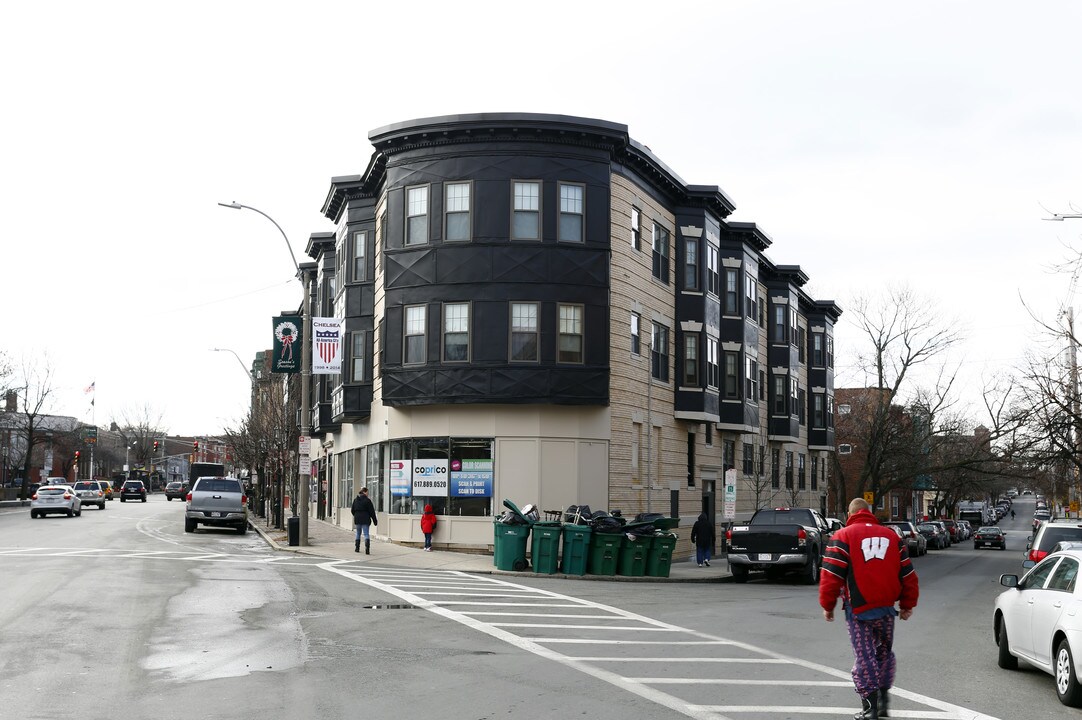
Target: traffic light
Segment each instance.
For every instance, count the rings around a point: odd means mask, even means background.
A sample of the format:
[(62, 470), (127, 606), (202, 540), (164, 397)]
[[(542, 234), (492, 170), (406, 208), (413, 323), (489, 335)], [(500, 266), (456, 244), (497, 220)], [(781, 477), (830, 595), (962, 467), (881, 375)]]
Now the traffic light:
[(153, 444), (153, 450), (156, 454), (157, 453), (159, 449), (159, 441), (155, 440)]
[(80, 461), (80, 451), (76, 450), (74, 454), (74, 465), (78, 465)]
[(195, 440), (193, 444), (193, 449), (195, 453), (198, 453), (199, 449), (199, 441)]

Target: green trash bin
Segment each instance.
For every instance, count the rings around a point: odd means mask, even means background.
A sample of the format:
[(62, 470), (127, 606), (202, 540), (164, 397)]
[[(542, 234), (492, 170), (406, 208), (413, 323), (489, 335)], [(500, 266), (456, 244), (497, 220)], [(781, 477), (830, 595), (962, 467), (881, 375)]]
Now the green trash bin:
[(497, 569), (520, 571), (527, 569), (527, 543), (531, 526), (523, 524), (510, 524), (494, 522), (494, 563)]
[(532, 526), (531, 562), (536, 573), (554, 574), (558, 571), (559, 563), (559, 549), (561, 533), (561, 526), (559, 522), (542, 522), (535, 522)]
[(640, 535), (625, 535), (620, 552), (617, 571), (618, 575), (639, 577), (645, 574), (648, 553), (652, 546), (654, 536)]
[(672, 555), (677, 539), (677, 535), (673, 533), (654, 535), (647, 557), (645, 575), (652, 577), (669, 577)]
[(592, 530), (590, 526), (585, 525), (565, 524), (562, 529), (563, 537), (563, 547), (560, 570), (565, 574), (572, 575), (586, 575), (589, 553), (589, 546)]
[(617, 568), (623, 537), (623, 533), (592, 533), (590, 540), (590, 549), (587, 569), (587, 573), (598, 575), (615, 575)]

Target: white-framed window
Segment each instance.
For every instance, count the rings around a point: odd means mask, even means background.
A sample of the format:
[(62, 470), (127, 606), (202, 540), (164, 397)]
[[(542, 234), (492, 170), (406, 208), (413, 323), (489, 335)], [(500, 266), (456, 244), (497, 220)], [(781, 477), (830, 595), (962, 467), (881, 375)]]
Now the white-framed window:
[(515, 362), (537, 362), (539, 358), (538, 302), (512, 302), (510, 309), (510, 361)]
[(682, 385), (686, 387), (698, 387), (700, 382), (699, 377), (699, 336), (694, 333), (686, 333), (684, 336), (684, 371), (682, 381)]
[(707, 247), (707, 288), (708, 292), (714, 295), (719, 295), (720, 289), (719, 262), (719, 252), (717, 248), (708, 244)]
[(566, 242), (584, 242), (584, 199), (585, 187), (582, 185), (559, 183), (559, 240)]
[(757, 319), (758, 314), (756, 302), (758, 285), (755, 275), (749, 272), (745, 273), (745, 286), (744, 290), (745, 300), (745, 316), (753, 321)]
[(443, 362), (465, 362), (469, 360), (470, 335), (469, 330), (469, 303), (448, 303), (443, 306)]
[(658, 323), (652, 323), (651, 342), (651, 376), (656, 379), (667, 383), (669, 379), (669, 328)]
[(428, 242), (428, 197), (429, 189), (427, 185), (408, 188), (406, 192), (407, 196), (407, 215), (405, 245), (411, 245), (424, 244)]
[(403, 364), (423, 364), (426, 360), (426, 305), (417, 305), (405, 307), (404, 328), (404, 347)]
[(694, 238), (689, 238), (685, 240), (685, 288), (689, 290), (699, 290), (699, 268), (700, 264), (698, 251), (699, 247), (698, 240)]
[(852, 452), (852, 448), (851, 444), (839, 444), (837, 449), (839, 455), (850, 455)]
[(369, 379), (366, 375), (365, 370), (365, 365), (366, 355), (365, 350), (367, 333), (363, 331), (356, 331), (351, 334), (350, 376), (351, 382), (362, 382)]
[(633, 249), (637, 251), (641, 251), (641, 211), (636, 207), (631, 207), (631, 222), (632, 244)]
[(367, 233), (363, 231), (358, 231), (353, 234), (352, 279), (355, 282), (363, 281), (367, 279), (366, 255), (367, 243)]
[(639, 355), (641, 351), (640, 326), (640, 314), (632, 312), (630, 317), (631, 339), (631, 352), (635, 355)]
[(670, 232), (655, 222), (652, 226), (652, 275), (665, 284), (669, 284)]
[(745, 358), (745, 400), (752, 403), (756, 403), (759, 396), (758, 381), (759, 383), (759, 375), (757, 359), (746, 355)]
[(707, 337), (707, 354), (706, 361), (707, 375), (706, 380), (709, 387), (716, 388), (720, 387), (719, 341), (715, 338)]
[(514, 181), (512, 185), (513, 189), (513, 207), (511, 240), (539, 240), (541, 236), (540, 219), (541, 185), (538, 181)]
[(445, 183), (445, 240), (450, 241), (467, 241), (471, 239), (471, 186), (469, 182)]
[(559, 304), (558, 309), (559, 329), (557, 362), (566, 363), (580, 363), (584, 362), (583, 305)]
[(851, 410), (851, 405), (846, 403), (842, 403), (837, 405), (837, 411), (839, 415), (845, 415), (850, 414)]

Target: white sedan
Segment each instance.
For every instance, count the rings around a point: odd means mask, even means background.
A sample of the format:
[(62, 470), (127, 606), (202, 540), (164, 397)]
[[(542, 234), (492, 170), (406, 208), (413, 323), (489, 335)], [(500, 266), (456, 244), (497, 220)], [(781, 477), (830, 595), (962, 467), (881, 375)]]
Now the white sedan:
[(38, 488), (31, 498), (31, 518), (43, 517), (48, 514), (65, 514), (69, 517), (81, 515), (81, 501), (75, 490), (70, 485), (45, 485)]
[(998, 646), (998, 665), (1005, 669), (1016, 669), (1019, 658), (1054, 676), (1058, 699), (1067, 706), (1082, 707), (1082, 670), (1074, 661), (1072, 648), (1082, 650), (1082, 585), (1076, 582), (1082, 562), (1082, 549), (1068, 549), (1050, 554), (1020, 579), (1017, 575), (1005, 574), (1000, 577), (1000, 583), (1008, 588), (996, 598), (994, 613), (994, 636)]

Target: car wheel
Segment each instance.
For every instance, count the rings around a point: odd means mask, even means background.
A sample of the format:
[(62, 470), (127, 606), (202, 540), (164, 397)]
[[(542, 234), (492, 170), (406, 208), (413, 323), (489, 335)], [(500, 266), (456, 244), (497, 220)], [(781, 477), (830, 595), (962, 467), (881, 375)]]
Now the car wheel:
[(173, 498), (171, 496), (167, 496), (167, 501), (168, 501), (172, 502), (171, 501)]
[(69, 518), (74, 516), (75, 514), (73, 508), (68, 508), (70, 509), (67, 509), (66, 513)]
[(99, 510), (104, 510), (106, 507), (104, 500), (103, 502), (99, 503), (98, 508), (99, 506)]
[(147, 501), (146, 498), (147, 497), (143, 497), (142, 499), (141, 497), (141, 502), (145, 502), (144, 503)]
[(806, 584), (818, 584), (819, 579), (820, 567), (819, 556), (818, 552), (813, 549), (810, 555), (808, 564), (803, 573), (802, 578)]
[(998, 648), (998, 652), (997, 663), (1000, 668), (1012, 670), (1017, 669), (1018, 663), (1018, 659), (1010, 653), (1008, 636), (1005, 622), (1001, 617), (999, 633), (997, 640)]
[(184, 528), (185, 532), (190, 533), (194, 532), (197, 524), (195, 520), (187, 519), (186, 517)]
[(35, 510), (31, 510), (30, 515), (31, 519), (36, 519), (38, 516), (38, 512)]
[(238, 534), (239, 534), (243, 535), (247, 533), (247, 523), (243, 523), (245, 524), (238, 526), (237, 530)]
[(1082, 706), (1082, 687), (1077, 678), (1068, 641), (1064, 639), (1059, 643), (1056, 652), (1053, 666), (1057, 695), (1061, 703), (1068, 706), (1077, 707)]
[(739, 583), (744, 583), (747, 581), (749, 572), (747, 568), (743, 566), (738, 565), (736, 566), (730, 566), (731, 573), (734, 580)]
[(125, 498), (122, 496), (121, 495), (120, 502), (125, 502)]

